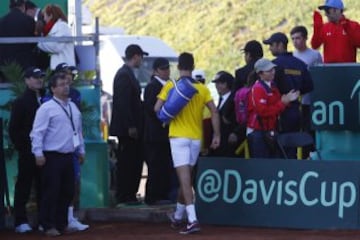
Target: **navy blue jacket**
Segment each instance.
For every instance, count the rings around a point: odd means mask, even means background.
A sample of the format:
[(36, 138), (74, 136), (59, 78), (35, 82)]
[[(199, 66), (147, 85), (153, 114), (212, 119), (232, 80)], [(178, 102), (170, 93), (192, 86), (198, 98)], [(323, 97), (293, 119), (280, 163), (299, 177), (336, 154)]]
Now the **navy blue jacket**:
[[(278, 57), (272, 61), (277, 65), (276, 69), (275, 78), (275, 82), (281, 94), (284, 94), (288, 92), (293, 89), (295, 90), (299, 90), (301, 94), (304, 94), (313, 91), (313, 82), (311, 76), (305, 63), (299, 59), (295, 57), (289, 52), (278, 55)], [(284, 132), (295, 131), (300, 130), (301, 123), (301, 119), (300, 104), (299, 100), (294, 100), (285, 110), (281, 115), (280, 118), (279, 130)]]
[(276, 70), (275, 81), (279, 89), (281, 94), (287, 93), (292, 89), (296, 90), (300, 90), (300, 93), (303, 94), (313, 91), (313, 82), (311, 76), (305, 63), (299, 59), (295, 57), (289, 52), (278, 55), (278, 57), (272, 61), (277, 65)]

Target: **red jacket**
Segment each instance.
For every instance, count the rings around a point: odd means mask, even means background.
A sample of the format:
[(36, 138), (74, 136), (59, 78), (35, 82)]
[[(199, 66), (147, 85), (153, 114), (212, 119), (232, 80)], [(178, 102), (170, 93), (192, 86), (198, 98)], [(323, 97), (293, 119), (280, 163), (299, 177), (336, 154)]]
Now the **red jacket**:
[[(248, 104), (248, 116), (247, 127), (257, 130), (275, 130), (277, 126), (277, 120), (280, 113), (284, 110), (286, 106), (282, 103), (281, 99), (281, 95), (277, 87), (273, 84), (271, 84), (271, 88), (263, 82), (260, 82), (263, 80), (258, 80), (253, 86), (249, 95)], [(263, 128), (258, 120), (258, 116), (262, 118)]]
[(321, 14), (315, 11), (314, 16), (314, 33), (312, 37), (311, 42), (312, 48), (317, 49), (323, 44), (324, 63), (337, 63), (352, 62), (356, 62), (356, 48), (360, 47), (360, 24), (345, 18), (345, 16), (342, 17), (338, 23), (330, 22), (323, 24)]

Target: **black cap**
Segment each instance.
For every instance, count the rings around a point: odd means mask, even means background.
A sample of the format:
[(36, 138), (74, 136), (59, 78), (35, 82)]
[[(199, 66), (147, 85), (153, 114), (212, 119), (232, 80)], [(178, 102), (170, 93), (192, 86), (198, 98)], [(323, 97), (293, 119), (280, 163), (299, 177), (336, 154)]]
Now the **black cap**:
[(63, 62), (63, 63), (58, 64), (55, 69), (55, 72), (66, 71), (68, 70), (69, 66), (67, 63)]
[(147, 56), (150, 54), (147, 52), (143, 51), (141, 47), (139, 45), (135, 44), (131, 44), (129, 45), (128, 45), (125, 51), (125, 55), (126, 59), (130, 59), (135, 55), (143, 55)]
[(254, 40), (250, 40), (252, 41), (248, 41), (245, 46), (242, 50), (242, 51), (250, 53), (252, 56), (259, 57), (259, 58), (263, 57), (263, 50), (261, 45), (258, 41)]
[(229, 73), (225, 71), (219, 71), (215, 76), (215, 78), (211, 81), (215, 83), (218, 82), (228, 83), (228, 86), (232, 86), (232, 85), (234, 81), (234, 77)]
[(279, 32), (272, 34), (270, 38), (263, 41), (263, 43), (269, 45), (275, 42), (281, 42), (285, 44), (288, 44), (288, 40), (287, 36), (283, 33)]
[(166, 58), (158, 57), (160, 58), (156, 58), (153, 64), (153, 70), (159, 69), (157, 68), (164, 69), (169, 68), (170, 64), (168, 60)]
[(77, 68), (74, 66), (70, 66), (66, 63), (63, 62), (63, 63), (58, 64), (55, 69), (55, 72), (69, 72), (74, 75), (76, 75), (78, 72)]
[(44, 77), (45, 75), (45, 74), (41, 69), (34, 67), (30, 67), (26, 69), (24, 75), (25, 78), (29, 78), (32, 77), (37, 78)]

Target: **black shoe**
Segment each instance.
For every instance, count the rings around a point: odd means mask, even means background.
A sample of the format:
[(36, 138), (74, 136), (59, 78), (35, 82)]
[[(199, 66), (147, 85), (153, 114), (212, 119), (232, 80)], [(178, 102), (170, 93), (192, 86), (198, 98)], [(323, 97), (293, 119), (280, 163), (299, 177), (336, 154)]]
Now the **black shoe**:
[(184, 235), (196, 233), (200, 231), (200, 226), (198, 222), (196, 221), (192, 223), (188, 223), (184, 229), (183, 229), (178, 233), (183, 234), (184, 234)]
[(176, 219), (174, 213), (172, 212), (168, 212), (167, 215), (168, 219), (169, 217), (170, 223), (170, 227), (175, 230), (181, 229), (184, 225), (184, 223), (182, 219)]

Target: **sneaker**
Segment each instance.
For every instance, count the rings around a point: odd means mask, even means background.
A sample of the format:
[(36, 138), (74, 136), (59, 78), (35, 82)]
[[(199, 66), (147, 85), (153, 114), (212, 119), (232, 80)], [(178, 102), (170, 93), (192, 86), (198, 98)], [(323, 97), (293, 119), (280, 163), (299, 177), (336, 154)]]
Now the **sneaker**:
[(54, 228), (51, 228), (47, 230), (46, 229), (45, 234), (46, 236), (53, 237), (60, 236), (61, 234), (58, 230)]
[(28, 223), (24, 223), (19, 225), (15, 228), (15, 232), (18, 233), (24, 233), (31, 232), (32, 230), (31, 226)]
[(83, 231), (89, 228), (89, 225), (83, 224), (76, 219), (77, 218), (72, 218), (74, 219), (69, 220), (69, 222), (66, 230), (69, 232), (79, 231)]
[(178, 233), (182, 234), (187, 235), (185, 234), (190, 234), (195, 233), (200, 231), (200, 224), (196, 221), (192, 222), (194, 223), (188, 223), (184, 229), (183, 229)]
[(171, 223), (170, 222), (170, 226), (171, 228), (176, 230), (181, 228), (182, 226), (183, 228), (183, 221), (180, 219), (176, 219), (174, 215), (174, 213), (170, 213), (172, 212), (168, 213), (167, 214), (167, 215)]

